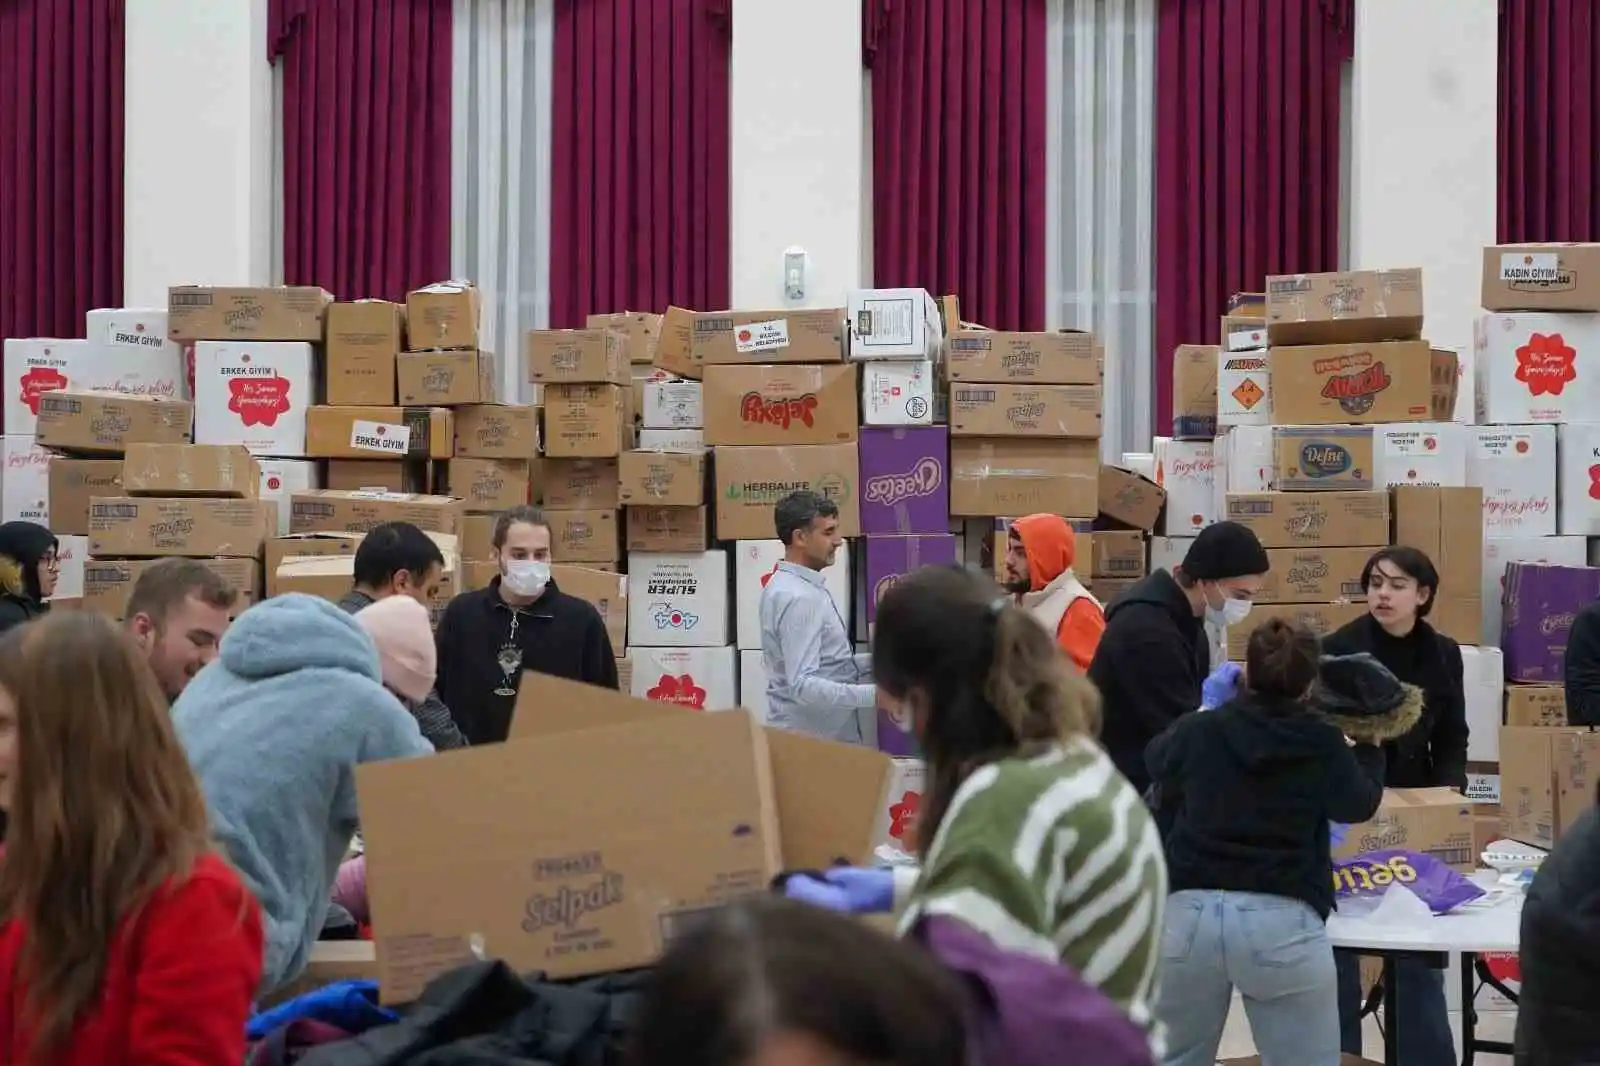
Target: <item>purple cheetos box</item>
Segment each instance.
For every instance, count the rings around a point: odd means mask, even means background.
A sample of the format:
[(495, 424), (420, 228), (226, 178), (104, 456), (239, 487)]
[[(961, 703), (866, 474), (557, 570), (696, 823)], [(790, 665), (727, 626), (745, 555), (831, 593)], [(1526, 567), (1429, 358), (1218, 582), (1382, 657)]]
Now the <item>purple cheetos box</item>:
[(858, 442), (861, 528), (865, 536), (890, 535), (941, 534), (949, 533), (948, 427), (863, 427)]
[(885, 593), (899, 580), (922, 566), (954, 564), (958, 559), (957, 537), (946, 532), (934, 535), (869, 537), (864, 540), (864, 564), (866, 599), (866, 615), (869, 625), (875, 621), (877, 605)]
[(1504, 587), (1501, 643), (1507, 680), (1519, 682), (1561, 683), (1564, 679), (1563, 661), (1574, 617), (1579, 610), (1600, 596), (1600, 568), (1563, 566), (1531, 563), (1512, 563), (1507, 566)]

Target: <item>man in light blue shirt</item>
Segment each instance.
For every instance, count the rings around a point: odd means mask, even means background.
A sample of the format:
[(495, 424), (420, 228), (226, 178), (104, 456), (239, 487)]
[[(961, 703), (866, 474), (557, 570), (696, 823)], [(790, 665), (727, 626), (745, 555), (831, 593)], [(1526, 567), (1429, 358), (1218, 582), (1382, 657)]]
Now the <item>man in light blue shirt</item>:
[(833, 563), (843, 539), (839, 534), (838, 506), (822, 495), (804, 489), (785, 496), (775, 507), (776, 531), (786, 553), (763, 590), (760, 603), (763, 662), (767, 677), (768, 724), (827, 739), (859, 743), (864, 741), (860, 713), (875, 707), (877, 691), (871, 679), (869, 655), (854, 655), (845, 623), (825, 586), (822, 570)]

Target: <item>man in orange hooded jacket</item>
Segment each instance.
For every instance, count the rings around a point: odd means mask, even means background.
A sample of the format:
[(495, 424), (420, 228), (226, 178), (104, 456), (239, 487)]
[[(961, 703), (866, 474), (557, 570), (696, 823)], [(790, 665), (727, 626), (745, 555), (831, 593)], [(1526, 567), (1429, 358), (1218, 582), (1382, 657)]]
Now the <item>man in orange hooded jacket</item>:
[(1079, 582), (1074, 573), (1076, 535), (1064, 517), (1050, 514), (1036, 514), (1014, 520), (1009, 530), (1005, 569), (1007, 590), (1017, 594), (1019, 604), (1029, 610), (1055, 637), (1062, 650), (1080, 669), (1086, 671), (1107, 625), (1101, 603)]

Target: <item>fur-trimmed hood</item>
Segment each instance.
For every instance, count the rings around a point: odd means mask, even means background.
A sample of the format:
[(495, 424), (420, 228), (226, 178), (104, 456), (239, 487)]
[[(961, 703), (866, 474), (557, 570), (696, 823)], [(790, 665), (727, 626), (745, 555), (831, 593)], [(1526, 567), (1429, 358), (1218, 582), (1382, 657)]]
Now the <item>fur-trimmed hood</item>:
[(1390, 710), (1381, 713), (1355, 715), (1335, 713), (1325, 710), (1321, 712), (1327, 719), (1336, 725), (1351, 739), (1357, 742), (1379, 745), (1396, 740), (1410, 732), (1421, 718), (1424, 707), (1424, 692), (1419, 686), (1402, 684), (1403, 695), (1399, 704)]
[(0, 595), (31, 599), (25, 577), (25, 569), (20, 562), (7, 555), (0, 555)]

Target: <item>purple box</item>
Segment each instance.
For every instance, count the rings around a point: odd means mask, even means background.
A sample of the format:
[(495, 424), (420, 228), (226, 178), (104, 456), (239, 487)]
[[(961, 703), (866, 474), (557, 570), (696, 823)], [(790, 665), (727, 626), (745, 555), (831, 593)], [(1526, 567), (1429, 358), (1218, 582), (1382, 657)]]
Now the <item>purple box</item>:
[(1576, 612), (1600, 596), (1600, 568), (1576, 567), (1514, 562), (1507, 565), (1504, 586), (1501, 644), (1507, 680), (1518, 682), (1561, 683), (1564, 679), (1564, 655)]
[(882, 753), (897, 757), (920, 757), (919, 752), (911, 721), (902, 721), (891, 715), (880, 706), (877, 711), (877, 749)]
[(945, 534), (950, 531), (948, 474), (949, 440), (947, 426), (926, 427), (862, 428), (858, 442), (861, 528), (865, 536), (888, 535)]
[(901, 578), (922, 566), (954, 564), (958, 558), (957, 537), (946, 532), (934, 535), (869, 537), (863, 541), (865, 559), (863, 569), (865, 574), (866, 616), (869, 624), (875, 622), (877, 604), (892, 585)]

